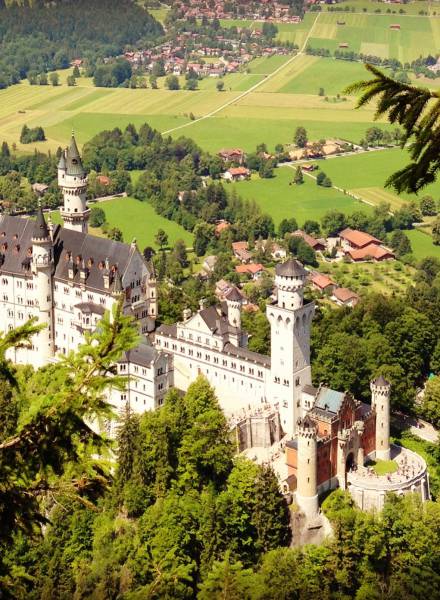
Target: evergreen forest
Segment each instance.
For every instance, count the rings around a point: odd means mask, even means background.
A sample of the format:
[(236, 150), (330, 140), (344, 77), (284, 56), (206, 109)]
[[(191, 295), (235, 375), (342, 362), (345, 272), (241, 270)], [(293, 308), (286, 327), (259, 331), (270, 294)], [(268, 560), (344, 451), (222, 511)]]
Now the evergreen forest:
[(48, 4), (41, 2), (5, 5), (4, 0), (0, 0), (0, 90), (28, 77), (32, 81), (38, 75), (57, 69), (68, 68), (72, 60), (80, 58), (93, 69), (107, 57), (113, 57), (123, 53), (128, 48), (135, 47), (139, 44), (147, 48), (163, 34), (162, 26), (140, 6), (128, 0), (94, 0), (60, 1)]

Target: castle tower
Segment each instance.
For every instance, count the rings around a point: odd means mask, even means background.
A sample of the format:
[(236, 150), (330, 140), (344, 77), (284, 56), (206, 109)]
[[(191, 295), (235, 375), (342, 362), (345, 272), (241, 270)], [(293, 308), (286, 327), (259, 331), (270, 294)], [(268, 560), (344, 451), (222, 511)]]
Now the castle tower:
[(307, 272), (299, 261), (290, 259), (284, 263), (277, 265), (275, 281), (278, 296), (277, 303), (267, 306), (266, 312), (271, 328), (271, 370), (270, 395), (269, 402), (279, 409), (282, 427), (285, 433), (295, 435), (296, 421), (300, 415), (300, 400), (302, 388), (311, 382), (310, 351), (310, 334), (311, 324), (314, 313), (314, 302), (304, 302), (304, 287), (307, 276)]
[(307, 517), (315, 517), (318, 513), (317, 469), (317, 429), (315, 423), (307, 416), (303, 419), (299, 419), (297, 425), (297, 482), (296, 501), (301, 510), (305, 513)]
[(86, 201), (87, 179), (82, 163), (74, 135), (72, 134), (70, 145), (63, 153), (58, 164), (58, 184), (63, 193), (64, 203), (61, 213), (65, 228), (85, 233), (88, 231), (88, 221), (90, 212), (87, 208)]
[(240, 346), (242, 345), (241, 318), (241, 307), (243, 298), (239, 292), (234, 286), (225, 294), (225, 298), (227, 305), (227, 315), (229, 326), (233, 328), (229, 335), (230, 339), (235, 345)]
[(376, 459), (386, 460), (390, 460), (390, 398), (391, 384), (381, 375), (369, 384), (372, 394), (372, 406), (375, 410), (376, 414)]
[(39, 207), (33, 231), (32, 240), (32, 268), (36, 290), (36, 297), (38, 304), (38, 322), (45, 325), (44, 329), (38, 333), (37, 339), (34, 344), (38, 350), (36, 353), (37, 366), (41, 366), (47, 363), (50, 358), (54, 356), (53, 300), (52, 286), (53, 268), (53, 243), (41, 207)]

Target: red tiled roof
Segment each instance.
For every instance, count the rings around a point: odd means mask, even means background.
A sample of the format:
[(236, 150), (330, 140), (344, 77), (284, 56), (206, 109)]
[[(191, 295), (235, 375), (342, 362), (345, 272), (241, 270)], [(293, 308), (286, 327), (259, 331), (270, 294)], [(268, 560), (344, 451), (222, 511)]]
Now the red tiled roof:
[(353, 260), (363, 260), (369, 257), (379, 260), (386, 258), (386, 257), (393, 258), (395, 257), (394, 253), (387, 249), (382, 246), (379, 246), (373, 243), (372, 243), (362, 248), (356, 249), (351, 249), (346, 252)]
[(300, 237), (312, 248), (314, 249), (319, 246), (321, 246), (324, 244), (319, 240), (318, 240), (312, 236), (301, 230), (296, 230), (292, 235)]
[(240, 175), (246, 176), (250, 174), (250, 170), (244, 167), (233, 167), (229, 169), (228, 168), (228, 173), (229, 173), (233, 176), (242, 176)]
[(233, 242), (232, 244), (232, 248), (234, 251), (241, 250), (247, 250), (248, 248), (248, 242), (246, 241), (240, 241), (236, 242)]
[(336, 288), (333, 293), (333, 294), (338, 300), (342, 302), (346, 302), (352, 299), (358, 300), (360, 298), (359, 297), (356, 293), (351, 290), (347, 288)]
[(247, 273), (254, 275), (255, 274), (264, 270), (264, 269), (263, 265), (259, 264), (251, 263), (252, 264), (240, 265), (236, 266), (235, 268), (236, 272), (240, 274)]
[(335, 285), (335, 282), (329, 277), (325, 275), (320, 273), (315, 273), (317, 274), (312, 275), (310, 279), (311, 282), (315, 285), (321, 289), (324, 289), (330, 285)]
[(381, 242), (376, 238), (365, 232), (348, 228), (340, 232), (339, 236), (343, 239), (347, 241), (351, 244), (359, 248), (361, 248), (370, 244), (380, 244)]

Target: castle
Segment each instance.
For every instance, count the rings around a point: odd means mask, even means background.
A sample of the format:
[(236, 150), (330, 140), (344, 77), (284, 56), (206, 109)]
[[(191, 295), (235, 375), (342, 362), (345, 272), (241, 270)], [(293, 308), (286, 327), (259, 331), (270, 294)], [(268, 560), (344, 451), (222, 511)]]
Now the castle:
[[(371, 481), (370, 491), (361, 477), (366, 459), (377, 458), (387, 460), (394, 451), (390, 446), (390, 384), (380, 377), (371, 383), (372, 399), (371, 406), (355, 400), (349, 394), (311, 385), (310, 334), (315, 305), (303, 297), (308, 273), (297, 260), (290, 259), (276, 267), (274, 302), (268, 304), (266, 312), (271, 327), (271, 357), (248, 350), (248, 337), (241, 327), (241, 294), (233, 287), (219, 306), (202, 307), (194, 314), (185, 310), (182, 322), (155, 328), (157, 313), (156, 283), (153, 267), (145, 261), (135, 244), (124, 244), (88, 235), (89, 210), (86, 203), (87, 179), (74, 136), (61, 157), (58, 166), (58, 181), (64, 201), (61, 211), (64, 227), (46, 223), (42, 210), (38, 210), (36, 220), (0, 215), (0, 330), (8, 331), (35, 315), (46, 326), (34, 339), (32, 347), (17, 349), (11, 358), (16, 362), (41, 366), (77, 348), (83, 340), (84, 332), (93, 330), (105, 311), (122, 297), (124, 313), (134, 317), (143, 336), (138, 347), (124, 355), (118, 364), (118, 373), (131, 376), (124, 392), (112, 390), (109, 399), (118, 411), (127, 405), (136, 412), (152, 410), (161, 405), (168, 389), (173, 386), (184, 392), (199, 374), (203, 374), (213, 387), (235, 434), (239, 451), (257, 447), (273, 447), (282, 444), (285, 451), (286, 476), (282, 478), (283, 489), (296, 492), (296, 501), (304, 513), (312, 517), (317, 514), (319, 493), (336, 487), (349, 488), (359, 505), (365, 508), (380, 507), (385, 494), (383, 482)], [(388, 482), (394, 491), (418, 491), (424, 499), (430, 496), (425, 463), (420, 459), (418, 466), (414, 462), (412, 480)]]
[[(84, 333), (93, 329), (106, 310), (111, 308), (123, 296), (123, 312), (134, 317), (141, 333), (146, 334), (154, 330), (157, 311), (156, 280), (152, 265), (147, 264), (135, 244), (123, 244), (88, 234), (89, 210), (86, 203), (87, 178), (73, 134), (69, 146), (61, 155), (58, 166), (58, 182), (64, 201), (61, 211), (64, 227), (46, 222), (42, 210), (38, 209), (36, 220), (4, 215), (0, 215), (0, 330), (5, 332), (25, 323), (31, 317), (37, 317), (39, 323), (46, 325), (34, 338), (31, 348), (18, 348), (10, 357), (14, 362), (41, 366), (55, 359), (58, 354), (65, 354), (77, 349), (84, 339)], [(150, 344), (145, 342), (122, 358), (118, 366), (120, 373), (135, 375), (124, 394), (112, 390), (111, 401), (118, 410), (129, 400), (134, 411), (140, 412), (154, 408), (161, 404), (168, 388), (171, 376), (166, 353), (158, 353)]]

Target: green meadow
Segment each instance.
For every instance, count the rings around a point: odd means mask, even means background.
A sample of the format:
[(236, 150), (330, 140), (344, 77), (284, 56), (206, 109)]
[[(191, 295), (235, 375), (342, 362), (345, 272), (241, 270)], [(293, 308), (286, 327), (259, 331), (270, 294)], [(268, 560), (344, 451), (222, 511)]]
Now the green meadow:
[[(197, 92), (165, 90), (165, 78), (158, 78), (159, 89), (96, 89), (91, 79), (80, 77), (75, 87), (67, 87), (66, 79), (71, 70), (59, 71), (61, 86), (30, 86), (27, 81), (0, 92), (0, 140), (16, 145), (18, 152), (53, 151), (66, 144), (73, 128), (81, 146), (100, 130), (147, 122), (166, 135), (191, 137), (203, 148), (214, 153), (225, 147), (239, 147), (250, 153), (263, 141), (272, 152), (276, 144), (291, 144), (296, 127), (305, 126), (310, 140), (337, 138), (358, 142), (364, 137), (366, 130), (374, 124), (374, 105), (355, 111), (355, 97), (343, 97), (343, 89), (349, 84), (366, 76), (363, 64), (299, 54), (294, 59), (290, 56), (258, 57), (240, 72), (223, 77), (224, 91), (216, 91), (217, 78), (200, 80)], [(358, 52), (398, 58), (402, 61), (411, 60), (423, 54), (440, 52), (440, 17), (364, 14), (365, 0), (354, 0), (345, 4), (357, 7), (354, 13), (308, 13), (300, 24), (278, 23), (278, 38), (302, 45), (307, 41), (311, 46), (335, 49), (343, 42), (349, 44), (349, 49)], [(342, 192), (320, 188), (310, 179), (301, 187), (287, 185), (292, 175), (290, 168), (280, 168), (272, 180), (253, 179), (236, 185), (243, 197), (254, 198), (277, 222), (293, 214), (301, 224), (306, 218), (319, 219), (326, 210), (334, 208), (349, 212), (358, 208), (370, 209)], [(387, 150), (344, 158), (328, 159), (320, 163), (335, 185), (352, 192), (373, 205), (386, 200), (394, 210), (410, 197), (398, 195), (383, 185), (390, 174), (405, 164), (406, 158), (402, 150)], [(140, 245), (149, 245), (159, 226), (169, 231), (171, 241), (182, 236), (190, 246), (192, 237), (175, 225), (157, 216), (150, 205), (128, 199), (112, 201), (105, 206), (110, 224), (120, 226), (126, 239), (138, 237)], [(47, 138), (45, 142), (23, 146), (18, 142), (23, 124), (43, 127)], [(417, 253), (429, 250), (430, 238), (416, 231)], [(263, 25), (257, 22), (227, 21), (227, 25), (259, 29)], [(439, 198), (440, 185), (425, 190)], [(416, 2), (403, 7), (408, 13), (414, 12)], [(389, 26), (395, 23), (402, 25), (400, 31), (392, 31)], [(391, 126), (383, 120), (377, 125), (390, 130)], [(162, 21), (167, 11), (160, 9), (157, 15)], [(426, 2), (420, 1), (416, 5), (425, 8)], [(320, 87), (324, 89), (324, 97), (318, 95)], [(429, 84), (435, 89), (438, 85), (435, 80)], [(380, 4), (383, 13), (388, 6)]]
[(417, 259), (421, 259), (427, 256), (434, 256), (440, 259), (440, 246), (432, 244), (432, 237), (426, 233), (422, 231), (418, 230), (410, 230), (405, 232), (409, 238), (411, 243), (412, 249), (414, 255)]
[(352, 156), (329, 159), (320, 162), (320, 167), (331, 179), (334, 185), (353, 191), (367, 200), (376, 204), (381, 201), (390, 202), (392, 210), (398, 208), (405, 202), (419, 198), (428, 193), (436, 198), (440, 198), (440, 181), (424, 188), (417, 196), (404, 193), (397, 195), (393, 188), (384, 188), (386, 180), (390, 175), (410, 162), (408, 154), (403, 150), (397, 148), (385, 150), (373, 151)]
[(251, 180), (239, 182), (232, 184), (240, 195), (244, 198), (256, 201), (263, 211), (271, 215), (277, 226), (283, 218), (295, 217), (300, 227), (308, 219), (320, 221), (323, 214), (329, 210), (339, 210), (348, 215), (357, 210), (372, 211), (370, 206), (355, 200), (331, 188), (324, 188), (319, 186), (310, 178), (306, 177), (302, 185), (289, 185), (293, 179), (295, 171), (287, 166), (278, 168), (275, 172), (275, 177), (268, 179), (262, 179), (254, 175)]
[[(122, 231), (124, 242), (129, 243), (135, 238), (141, 251), (147, 246), (157, 247), (154, 239), (158, 230), (163, 229), (168, 235), (171, 248), (178, 239), (183, 239), (188, 247), (192, 247), (193, 235), (179, 225), (157, 214), (151, 204), (137, 200), (131, 197), (118, 198), (95, 204), (90, 206), (98, 206), (104, 210), (108, 224), (112, 227), (117, 227)], [(55, 211), (51, 213), (53, 223), (61, 223), (59, 212)], [(104, 235), (99, 229), (91, 228), (92, 234), (100, 236)]]

